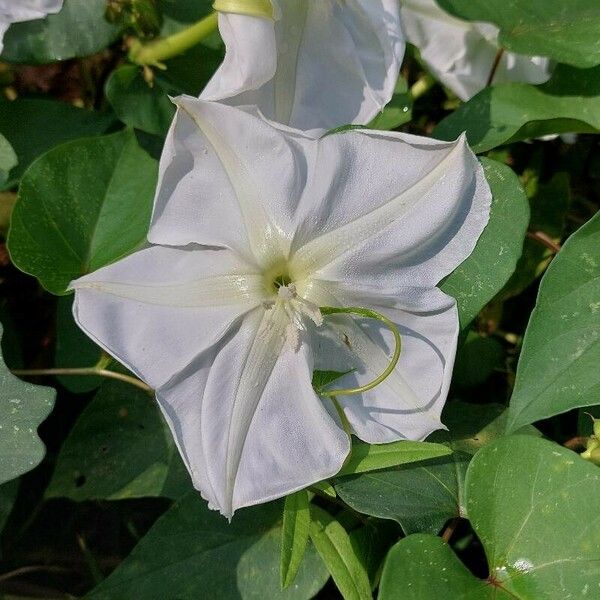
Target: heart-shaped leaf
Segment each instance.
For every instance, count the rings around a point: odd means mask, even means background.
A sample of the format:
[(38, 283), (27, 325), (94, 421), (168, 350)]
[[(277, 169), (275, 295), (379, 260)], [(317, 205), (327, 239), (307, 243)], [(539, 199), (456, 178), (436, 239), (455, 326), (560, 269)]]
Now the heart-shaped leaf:
[(138, 145), (135, 135), (128, 130), (110, 136), (74, 141), (55, 148), (34, 163), (23, 178), (12, 217), (8, 246), (13, 262), (22, 270), (37, 277), (47, 290), (56, 294), (65, 294), (70, 281), (112, 262), (130, 253), (144, 242), (148, 229), (157, 174), (157, 163)]
[(428, 535), (412, 535), (399, 542), (389, 553), (382, 577), (379, 600), (394, 600), (409, 597), (413, 600), (429, 600), (433, 598), (462, 598), (472, 600), (538, 600), (542, 598), (592, 598), (598, 594), (600, 575), (600, 529), (597, 525), (597, 499), (600, 494), (600, 472), (596, 466), (588, 463), (571, 451), (544, 440), (528, 436), (516, 436), (502, 439), (484, 448), (476, 455), (468, 469), (466, 484), (467, 509), (470, 520), (486, 551), (490, 574), (486, 581), (477, 579), (463, 566), (450, 547), (439, 538)]

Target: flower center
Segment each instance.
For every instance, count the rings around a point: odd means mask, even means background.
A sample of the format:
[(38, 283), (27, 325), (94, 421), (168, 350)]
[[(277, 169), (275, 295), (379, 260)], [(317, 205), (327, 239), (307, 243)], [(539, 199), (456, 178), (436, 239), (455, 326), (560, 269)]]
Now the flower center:
[(318, 327), (323, 324), (323, 317), (318, 306), (302, 297), (298, 293), (296, 285), (286, 276), (279, 276), (272, 282), (277, 291), (276, 299), (264, 301), (264, 305), (267, 310), (282, 310), (289, 321), (285, 330), (285, 339), (296, 352), (300, 348), (300, 332), (307, 330), (306, 321), (310, 320)]

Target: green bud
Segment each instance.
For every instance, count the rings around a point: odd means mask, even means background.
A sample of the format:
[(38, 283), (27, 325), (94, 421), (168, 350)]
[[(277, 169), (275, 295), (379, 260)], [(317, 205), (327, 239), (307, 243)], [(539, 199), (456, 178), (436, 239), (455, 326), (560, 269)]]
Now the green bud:
[(157, 5), (156, 0), (108, 0), (105, 15), (108, 21), (118, 25), (132, 33), (137, 37), (144, 39), (153, 38), (159, 34), (162, 23), (162, 15)]
[(597, 455), (600, 450), (600, 441), (595, 436), (591, 436), (588, 440), (586, 444), (586, 450), (579, 455), (586, 460), (592, 461), (592, 456), (595, 452)]

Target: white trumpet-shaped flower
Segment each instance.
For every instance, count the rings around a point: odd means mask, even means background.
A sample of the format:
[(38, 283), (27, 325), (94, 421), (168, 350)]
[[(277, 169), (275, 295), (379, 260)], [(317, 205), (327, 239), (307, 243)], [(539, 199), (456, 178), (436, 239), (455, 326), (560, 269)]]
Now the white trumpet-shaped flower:
[(315, 134), (349, 123), (364, 124), (372, 120), (391, 99), (397, 80), (405, 46), (399, 20), (398, 0), (273, 0), (272, 16), (266, 16), (265, 5), (270, 6), (269, 0), (220, 0), (214, 4), (217, 9), (236, 11), (219, 13), (219, 29), (227, 47), (225, 60), (201, 95), (202, 99), (222, 101), (232, 105), (256, 105), (267, 118), (279, 123)]
[(0, 53), (3, 48), (3, 38), (10, 25), (14, 23), (41, 19), (50, 14), (59, 12), (62, 8), (63, 0), (0, 0)]
[[(435, 76), (461, 99), (466, 101), (486, 87), (490, 75), (493, 71), (499, 49), (498, 40), (499, 29), (493, 24), (463, 21), (449, 14), (440, 7), (435, 0), (400, 0), (402, 24), (407, 40), (420, 50), (421, 56)], [(542, 83), (548, 80), (551, 74), (551, 62), (547, 58), (526, 56), (504, 51), (500, 58), (491, 83), (514, 82)]]
[(361, 395), (338, 397), (354, 433), (370, 444), (403, 439), (420, 440), (438, 428), (452, 370), (458, 329), (455, 301), (434, 286), (468, 257), (488, 220), (491, 194), (480, 166), (462, 137), (452, 144), (396, 133), (348, 131), (316, 140), (285, 127), (275, 128), (261, 117), (221, 104), (181, 96), (161, 161), (160, 176), (148, 247), (73, 282), (75, 320), (91, 338), (155, 389), (161, 407), (196, 486), (213, 507), (230, 516), (237, 508), (274, 499), (336, 474), (349, 453), (350, 443), (331, 400), (318, 397), (311, 385), (313, 370), (353, 371), (338, 382), (341, 388), (366, 384), (387, 368), (394, 345), (391, 333), (375, 321), (342, 315), (323, 317), (319, 307), (362, 306), (379, 312), (396, 322), (402, 334), (402, 354), (396, 369), (381, 385)]

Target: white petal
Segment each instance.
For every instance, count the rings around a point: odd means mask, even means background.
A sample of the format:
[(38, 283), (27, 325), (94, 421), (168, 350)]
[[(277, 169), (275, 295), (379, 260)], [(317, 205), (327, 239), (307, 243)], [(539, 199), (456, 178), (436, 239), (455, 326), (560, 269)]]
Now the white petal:
[[(462, 100), (467, 100), (486, 87), (498, 50), (498, 29), (490, 24), (469, 22), (458, 19), (447, 13), (433, 0), (401, 0), (402, 24), (408, 41), (418, 47), (422, 57), (434, 75)], [(512, 81), (539, 83), (547, 81), (551, 75), (550, 61), (544, 58), (532, 57), (505, 52), (494, 76), (493, 83)]]
[(272, 79), (275, 74), (277, 65), (277, 55), (274, 20), (252, 16), (227, 13), (219, 13), (219, 30), (227, 49), (224, 61), (205, 88), (201, 95), (202, 99), (212, 101), (225, 99), (238, 94), (243, 91), (256, 90)]
[[(364, 394), (340, 397), (340, 401), (356, 435), (368, 443), (385, 443), (400, 439), (421, 440), (441, 427), (440, 416), (449, 389), (459, 328), (454, 300), (438, 290), (400, 289), (397, 305), (403, 305), (402, 309), (392, 308), (392, 298), (384, 306), (371, 304), (378, 298), (366, 296), (360, 299), (341, 292), (332, 294), (328, 301), (369, 307), (385, 315), (397, 324), (401, 332), (402, 346), (400, 360), (394, 372), (381, 384)], [(374, 320), (356, 319), (342, 315), (325, 319), (325, 327), (317, 333), (319, 342), (315, 347), (317, 369), (343, 372), (353, 368), (357, 369), (334, 383), (332, 389), (357, 387), (370, 382), (383, 372), (389, 364), (394, 347), (394, 340), (389, 330)]]
[(216, 347), (208, 351), (168, 385), (158, 391), (158, 396), (192, 476), (195, 485), (215, 509), (230, 517), (237, 508), (268, 501), (305, 487), (339, 471), (349, 451), (349, 438), (330, 416), (310, 386), (312, 371), (305, 343), (297, 353), (283, 345), (284, 322), (273, 318), (272, 311), (258, 310), (246, 316), (242, 324)]
[(73, 282), (70, 286), (75, 290), (74, 315), (79, 326), (104, 349), (155, 388), (165, 383), (189, 363), (196, 356), (219, 340), (240, 316), (260, 303), (263, 297), (263, 283), (255, 268), (245, 263), (229, 251), (197, 248), (180, 249), (159, 247), (150, 247)]
[(491, 194), (480, 165), (462, 137), (452, 144), (390, 133), (382, 135), (355, 131), (324, 137), (319, 143), (320, 158), (303, 206), (304, 219), (298, 230), (292, 247), (295, 252), (293, 259), (300, 269), (316, 273), (319, 279), (346, 283), (352, 286), (386, 289), (395, 286), (433, 286), (468, 257), (488, 221)]
[(189, 97), (176, 98), (179, 108), (166, 141), (160, 166), (160, 176), (149, 239), (153, 244), (184, 245), (191, 242), (229, 247), (264, 264), (275, 255), (285, 254), (292, 229), (293, 214), (306, 183), (307, 174), (306, 159), (301, 146), (315, 145), (313, 141), (277, 130), (255, 115), (230, 107)]
[[(226, 61), (201, 97), (213, 100), (223, 100), (235, 105), (257, 105), (266, 118), (316, 135), (334, 127), (349, 123), (366, 124), (388, 103), (393, 93), (404, 51), (404, 41), (400, 26), (397, 0), (279, 0), (280, 17), (275, 23), (276, 57), (269, 56), (267, 52), (273, 52), (271, 31), (265, 35), (265, 48), (256, 49), (254, 56), (260, 57), (254, 67), (255, 74), (251, 77), (245, 69), (234, 69), (235, 62)], [(225, 35), (235, 54), (239, 46), (253, 44), (246, 31), (249, 17), (238, 16), (235, 21), (227, 20)], [(258, 88), (255, 83), (262, 80), (274, 61), (276, 65), (275, 75)]]

